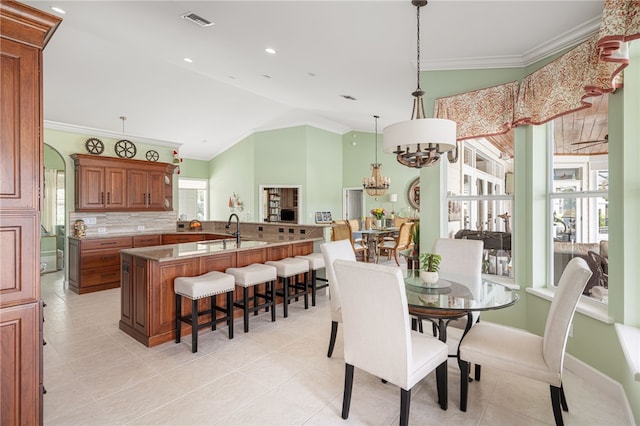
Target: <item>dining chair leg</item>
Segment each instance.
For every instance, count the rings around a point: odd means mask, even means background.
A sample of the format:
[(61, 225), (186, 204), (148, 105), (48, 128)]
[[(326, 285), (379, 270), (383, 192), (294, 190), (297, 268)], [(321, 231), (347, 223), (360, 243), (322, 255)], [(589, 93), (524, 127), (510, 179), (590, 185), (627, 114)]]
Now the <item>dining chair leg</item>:
[(562, 382), (560, 387), (561, 397), (561, 404), (563, 411), (568, 412), (568, 407), (564, 391), (563, 385)]
[(438, 398), (438, 402), (443, 410), (447, 410), (448, 406), (448, 376), (447, 372), (448, 366), (448, 362), (444, 360), (436, 369), (437, 390)]
[(550, 385), (550, 393), (555, 422), (557, 426), (563, 426), (563, 422), (561, 406), (561, 392), (562, 394), (561, 388), (556, 386)]
[(460, 382), (460, 410), (466, 413), (467, 407), (468, 390), (469, 384), (468, 378), (469, 372), (469, 363), (460, 359), (459, 365), (460, 364), (461, 375)]
[(409, 419), (410, 409), (411, 389), (407, 390), (401, 388), (401, 401), (400, 418), (399, 422), (400, 426), (407, 426)]
[(475, 370), (474, 377), (476, 381), (480, 381), (481, 373), (481, 365), (476, 364), (475, 366)]
[(338, 327), (338, 322), (334, 321), (332, 321), (332, 323), (330, 339), (327, 357), (331, 357), (333, 352), (337, 335)]
[(349, 414), (350, 406), (352, 391), (354, 371), (354, 366), (349, 364), (345, 364), (345, 373), (344, 392), (343, 397), (342, 418), (347, 419)]
[(397, 266), (400, 266), (398, 255), (398, 251), (396, 250), (394, 250), (394, 256)]

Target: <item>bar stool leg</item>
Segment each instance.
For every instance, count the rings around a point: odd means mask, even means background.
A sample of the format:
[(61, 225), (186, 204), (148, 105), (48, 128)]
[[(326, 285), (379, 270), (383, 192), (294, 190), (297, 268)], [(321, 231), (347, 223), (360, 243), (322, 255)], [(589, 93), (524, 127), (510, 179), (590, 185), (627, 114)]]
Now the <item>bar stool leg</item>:
[(308, 277), (309, 273), (307, 272), (305, 272), (303, 276), (304, 282), (304, 303), (305, 309), (308, 309), (309, 308), (308, 297)]
[(288, 316), (289, 293), (289, 281), (290, 279), (291, 278), (287, 277), (283, 279), (283, 315), (286, 319)]
[(175, 298), (176, 304), (176, 336), (175, 341), (176, 343), (180, 343), (181, 339), (181, 315), (182, 317), (181, 310), (181, 295), (177, 293)]
[(312, 306), (316, 307), (316, 270), (312, 270), (311, 274), (312, 298)]
[(246, 334), (249, 330), (249, 323), (248, 296), (248, 287), (244, 287), (243, 290), (243, 315), (244, 327), (244, 331)]
[(197, 307), (198, 301), (194, 299), (192, 302), (192, 353), (196, 353), (197, 351), (198, 328), (198, 309)]
[(228, 334), (229, 339), (233, 339), (234, 329), (234, 317), (233, 312), (234, 308), (233, 301), (233, 291), (226, 293), (227, 299), (227, 312)]
[(269, 290), (271, 302), (271, 321), (274, 322), (276, 321), (276, 294), (275, 290), (276, 285), (276, 281), (274, 280), (266, 284), (265, 291), (265, 296)]
[(210, 297), (211, 317), (212, 325), (211, 329), (215, 331), (217, 326), (216, 322), (217, 312), (216, 308), (217, 304), (216, 301), (216, 297), (215, 295)]

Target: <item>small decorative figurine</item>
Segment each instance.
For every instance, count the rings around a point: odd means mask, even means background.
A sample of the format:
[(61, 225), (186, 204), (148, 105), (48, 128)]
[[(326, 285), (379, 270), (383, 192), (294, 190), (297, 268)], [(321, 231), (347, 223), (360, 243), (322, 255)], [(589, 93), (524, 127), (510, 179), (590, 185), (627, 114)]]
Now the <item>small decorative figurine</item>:
[(75, 232), (75, 236), (80, 238), (85, 237), (86, 233), (87, 226), (83, 220), (79, 219), (78, 221), (77, 219), (74, 225)]

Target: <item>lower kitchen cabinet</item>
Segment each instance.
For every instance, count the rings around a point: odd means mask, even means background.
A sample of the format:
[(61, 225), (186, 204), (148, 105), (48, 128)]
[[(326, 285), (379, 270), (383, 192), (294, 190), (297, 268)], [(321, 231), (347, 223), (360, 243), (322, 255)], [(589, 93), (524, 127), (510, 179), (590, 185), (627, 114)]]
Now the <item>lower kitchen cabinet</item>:
[(86, 240), (69, 238), (69, 288), (75, 292), (81, 294), (120, 287), (120, 249), (133, 247), (133, 237), (115, 237)]

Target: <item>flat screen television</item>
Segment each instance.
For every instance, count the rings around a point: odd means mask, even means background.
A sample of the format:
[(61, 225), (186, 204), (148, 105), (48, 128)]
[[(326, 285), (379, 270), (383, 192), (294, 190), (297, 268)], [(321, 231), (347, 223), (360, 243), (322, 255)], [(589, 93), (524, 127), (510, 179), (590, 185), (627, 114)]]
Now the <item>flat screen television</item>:
[(280, 215), (281, 217), (281, 221), (288, 221), (295, 222), (295, 210), (291, 209), (281, 209)]

